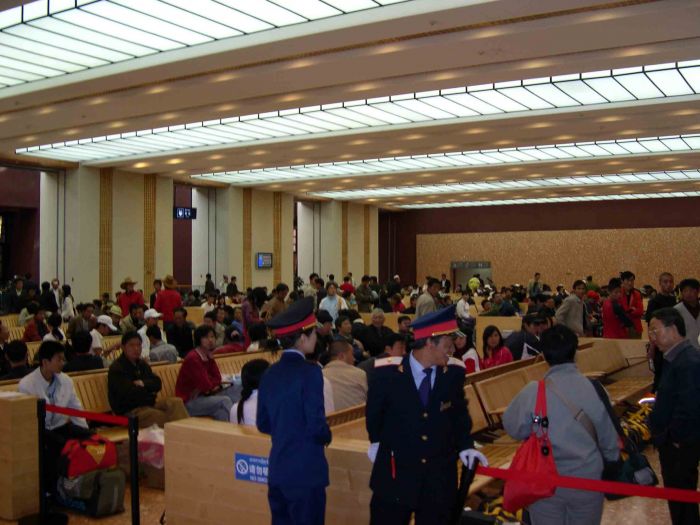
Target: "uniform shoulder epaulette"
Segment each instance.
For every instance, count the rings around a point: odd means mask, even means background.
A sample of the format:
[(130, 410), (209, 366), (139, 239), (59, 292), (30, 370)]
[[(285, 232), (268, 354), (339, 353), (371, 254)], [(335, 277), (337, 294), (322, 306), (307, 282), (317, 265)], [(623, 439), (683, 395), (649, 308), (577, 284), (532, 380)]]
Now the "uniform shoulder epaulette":
[(464, 362), (460, 359), (454, 357), (450, 357), (447, 364), (449, 366), (458, 366), (466, 370), (466, 366)]
[(402, 364), (403, 359), (401, 357), (391, 356), (390, 357), (380, 358), (375, 360), (374, 365), (375, 368), (389, 366), (398, 366)]

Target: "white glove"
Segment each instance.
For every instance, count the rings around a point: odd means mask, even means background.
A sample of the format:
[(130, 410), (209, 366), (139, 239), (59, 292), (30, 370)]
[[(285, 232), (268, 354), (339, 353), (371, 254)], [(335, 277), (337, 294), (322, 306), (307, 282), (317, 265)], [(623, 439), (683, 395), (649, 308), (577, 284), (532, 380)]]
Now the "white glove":
[(475, 458), (476, 460), (477, 458), (480, 464), (486, 467), (488, 466), (488, 461), (485, 455), (475, 449), (467, 449), (460, 452), (459, 456), (461, 460), (466, 467), (470, 469), (473, 467)]
[(377, 443), (371, 443), (369, 446), (367, 454), (371, 462), (373, 463), (375, 462), (379, 447), (380, 443), (376, 442)]

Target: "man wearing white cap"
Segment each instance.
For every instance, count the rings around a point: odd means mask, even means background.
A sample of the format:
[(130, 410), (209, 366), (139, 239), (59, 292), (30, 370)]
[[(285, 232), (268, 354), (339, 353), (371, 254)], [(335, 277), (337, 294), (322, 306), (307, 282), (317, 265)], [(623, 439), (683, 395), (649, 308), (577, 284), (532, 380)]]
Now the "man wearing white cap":
[[(142, 340), (142, 352), (141, 357), (146, 360), (149, 360), (150, 352), (150, 341), (146, 333), (149, 327), (158, 325), (158, 321), (163, 315), (154, 309), (149, 309), (145, 311), (144, 316), (145, 324), (137, 331)], [(161, 332), (163, 342), (167, 343), (167, 339), (164, 331)]]
[(106, 368), (112, 362), (106, 357), (121, 346), (118, 342), (106, 349), (103, 337), (119, 331), (114, 324), (111, 317), (107, 315), (100, 315), (97, 319), (95, 328), (91, 330), (90, 334), (92, 338), (91, 353), (102, 358)]

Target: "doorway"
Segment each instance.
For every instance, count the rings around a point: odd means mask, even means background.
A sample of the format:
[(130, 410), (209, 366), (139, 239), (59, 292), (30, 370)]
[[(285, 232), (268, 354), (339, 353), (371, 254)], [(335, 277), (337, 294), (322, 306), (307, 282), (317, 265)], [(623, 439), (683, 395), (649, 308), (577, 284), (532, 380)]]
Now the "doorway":
[(479, 274), (480, 277), (486, 285), (492, 277), (492, 270), (490, 261), (452, 261), (451, 266), (452, 278), (454, 283), (453, 290), (458, 284), (465, 288), (469, 280), (474, 274)]

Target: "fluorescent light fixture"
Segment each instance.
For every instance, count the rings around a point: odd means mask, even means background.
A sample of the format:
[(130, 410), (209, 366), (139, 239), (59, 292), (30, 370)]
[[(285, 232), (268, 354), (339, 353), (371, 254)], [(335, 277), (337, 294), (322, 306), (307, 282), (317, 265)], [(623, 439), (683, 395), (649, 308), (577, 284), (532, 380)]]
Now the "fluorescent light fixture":
[(606, 195), (586, 196), (560, 197), (520, 199), (494, 200), (438, 203), (412, 204), (398, 205), (397, 207), (403, 209), (425, 209), (446, 208), (469, 207), (492, 206), (533, 204), (542, 204), (570, 202), (585, 202), (608, 201), (629, 200), (690, 197), (700, 197), (700, 191), (692, 191), (690, 192), (677, 192), (655, 193), (631, 194)]
[(358, 190), (351, 190), (316, 192), (308, 193), (313, 196), (341, 200), (362, 200), (368, 198), (394, 198), (402, 196), (415, 196), (512, 190), (520, 190), (571, 187), (596, 186), (615, 184), (643, 184), (661, 182), (684, 181), (700, 181), (700, 170), (649, 172), (551, 178), (484, 181), (465, 183), (441, 184), (378, 188), (365, 188)]
[(354, 130), (390, 130), (393, 126), (429, 122), (449, 124), (467, 116), (474, 122), (487, 115), (525, 114), (538, 110), (569, 111), (591, 106), (602, 107), (621, 102), (632, 103), (678, 96), (700, 94), (700, 61), (695, 61), (534, 79), (424, 92), (298, 108), (222, 119), (113, 135), (106, 139), (117, 151), (107, 152), (96, 146), (97, 137), (41, 146), (40, 151), (18, 148), (16, 153), (62, 160), (97, 161), (126, 159), (135, 160), (140, 157), (126, 148), (132, 145), (142, 148), (145, 154), (167, 154), (176, 151), (180, 154), (189, 150), (196, 151), (202, 148), (244, 146), (261, 140), (273, 142), (280, 139), (322, 137)]
[(107, 0), (40, 0), (0, 12), (0, 88), (49, 78), (167, 51), (278, 28), (380, 7), (408, 0)]
[(565, 160), (594, 159), (677, 152), (700, 151), (700, 134), (574, 143), (446, 153), (396, 157), (281, 167), (192, 175), (193, 178), (213, 179), (237, 185), (243, 185), (324, 179), (350, 176), (354, 177), (390, 173), (408, 173), (501, 165), (511, 165)]

